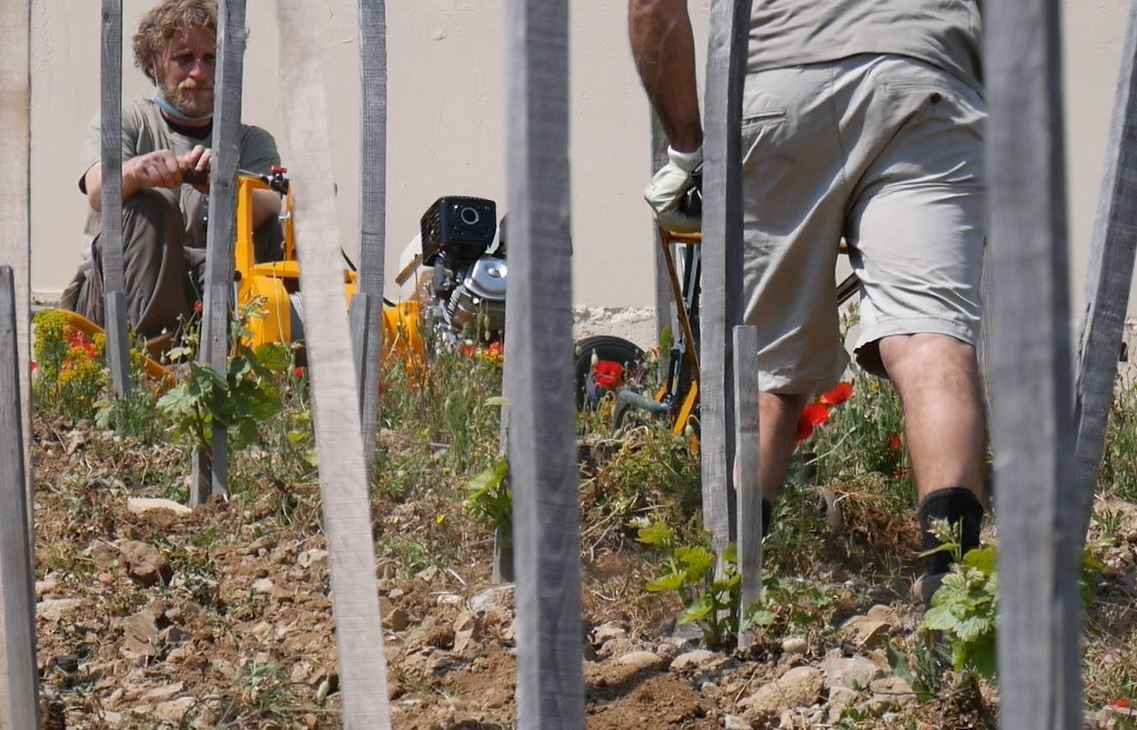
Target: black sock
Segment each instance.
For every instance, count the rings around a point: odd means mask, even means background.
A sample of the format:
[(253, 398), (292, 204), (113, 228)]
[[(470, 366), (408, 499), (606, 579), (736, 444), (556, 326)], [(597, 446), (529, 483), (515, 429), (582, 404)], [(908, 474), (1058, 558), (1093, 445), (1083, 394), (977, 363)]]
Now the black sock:
[[(941, 542), (930, 533), (931, 520), (936, 519), (944, 520), (953, 525), (961, 522), (961, 554), (965, 554), (970, 550), (980, 546), (980, 529), (984, 512), (983, 505), (970, 490), (958, 487), (951, 487), (933, 492), (922, 501), (918, 510), (918, 520), (922, 535), (923, 551), (929, 551), (941, 546)], [(946, 572), (953, 560), (948, 552), (941, 551), (925, 558), (925, 574), (932, 575)]]
[(764, 498), (761, 500), (762, 510), (762, 537), (764, 538), (768, 535), (772, 518), (773, 504), (768, 500)]

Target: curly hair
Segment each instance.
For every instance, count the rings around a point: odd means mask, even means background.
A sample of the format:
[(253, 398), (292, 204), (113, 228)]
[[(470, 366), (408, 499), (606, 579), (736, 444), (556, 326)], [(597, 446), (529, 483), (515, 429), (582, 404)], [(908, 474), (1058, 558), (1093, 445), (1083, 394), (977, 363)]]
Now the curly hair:
[(173, 37), (179, 32), (191, 27), (203, 27), (216, 38), (218, 26), (218, 8), (216, 0), (163, 0), (145, 14), (132, 40), (134, 63), (150, 80), (156, 83), (153, 68), (156, 57), (161, 54)]

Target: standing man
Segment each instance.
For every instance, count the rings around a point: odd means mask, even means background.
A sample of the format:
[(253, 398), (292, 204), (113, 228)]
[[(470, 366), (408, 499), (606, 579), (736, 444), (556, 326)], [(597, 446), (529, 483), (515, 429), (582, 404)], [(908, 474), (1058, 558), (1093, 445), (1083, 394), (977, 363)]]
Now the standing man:
[[(985, 422), (976, 353), (980, 316), (979, 281), (986, 231), (983, 131), (986, 116), (982, 82), (980, 0), (753, 0), (742, 121), (744, 180), (744, 319), (759, 330), (761, 485), (766, 516), (785, 479), (798, 417), (809, 397), (834, 385), (849, 361), (839, 335), (833, 268), (842, 237), (863, 290), (857, 360), (867, 371), (891, 379), (900, 396), (918, 496), (918, 516), (926, 550), (940, 545), (927, 530), (933, 517), (961, 525), (964, 551), (978, 546), (984, 495)], [(629, 0), (629, 34), (637, 70), (671, 143), (670, 161), (652, 180), (645, 194), (661, 225), (682, 228), (691, 226), (677, 208), (702, 160), (702, 133), (696, 86), (693, 37), (685, 0)], [(943, 551), (928, 558), (915, 590), (926, 605), (950, 563)]]
[[(205, 216), (211, 163), (218, 12), (215, 0), (163, 0), (144, 16), (133, 39), (134, 64), (156, 85), (154, 97), (125, 102), (122, 112), (122, 173), (124, 270), (128, 321), (146, 338), (173, 331), (191, 315), (194, 301), (200, 300), (205, 258)], [(97, 116), (88, 131), (83, 150), (83, 172), (78, 183), (90, 206), (83, 244), (84, 262), (63, 295), (61, 305), (102, 324), (104, 297), (100, 221), (102, 179), (100, 121)], [(279, 195), (266, 189), (253, 192), (253, 219), (258, 261), (280, 258)], [(280, 161), (273, 137), (261, 128), (240, 125), (239, 168), (263, 174)]]

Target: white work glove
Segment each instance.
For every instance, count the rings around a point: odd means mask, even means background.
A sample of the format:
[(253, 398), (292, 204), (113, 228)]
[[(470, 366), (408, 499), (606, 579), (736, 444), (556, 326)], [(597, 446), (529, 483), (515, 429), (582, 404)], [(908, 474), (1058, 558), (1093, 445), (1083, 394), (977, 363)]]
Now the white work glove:
[(698, 232), (701, 228), (701, 215), (692, 215), (679, 209), (686, 194), (694, 185), (696, 175), (701, 174), (702, 160), (702, 146), (691, 152), (679, 152), (668, 146), (669, 162), (656, 173), (645, 190), (644, 197), (653, 210), (657, 222), (661, 227), (677, 233), (689, 233)]

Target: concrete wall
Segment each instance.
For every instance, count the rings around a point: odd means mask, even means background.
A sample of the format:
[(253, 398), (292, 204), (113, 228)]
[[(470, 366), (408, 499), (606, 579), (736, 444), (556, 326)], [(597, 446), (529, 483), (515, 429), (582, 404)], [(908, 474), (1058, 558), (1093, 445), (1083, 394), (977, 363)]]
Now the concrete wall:
[[(389, 0), (387, 4), (389, 57), (389, 131), (386, 280), (391, 294), (398, 254), (417, 231), (419, 215), (442, 194), (470, 194), (504, 201), (502, 0)], [(649, 174), (649, 112), (626, 46), (625, 0), (589, 0), (571, 4), (571, 154), (573, 190), (574, 298), (578, 305), (617, 307), (652, 307), (650, 218), (640, 196)], [(32, 289), (48, 299), (67, 283), (79, 259), (79, 236), (86, 204), (76, 187), (82, 131), (98, 109), (99, 5), (92, 1), (32, 0), (32, 169)], [(1100, 172), (1126, 22), (1126, 0), (1065, 0), (1066, 74), (1072, 238), (1075, 244), (1074, 297), (1080, 302), (1088, 245), (1100, 184)], [(321, 29), (341, 227), (348, 252), (356, 249), (358, 72), (354, 0), (313, 3), (313, 20)], [(279, 99), (289, 91), (278, 86), (278, 51), (274, 2), (251, 0), (248, 11), (249, 42), (245, 65), (244, 118), (276, 133), (287, 166)], [(149, 96), (151, 89), (129, 58), (129, 38), (151, 0), (125, 0), (124, 93)], [(704, 37), (709, 0), (690, 2), (700, 39)]]

